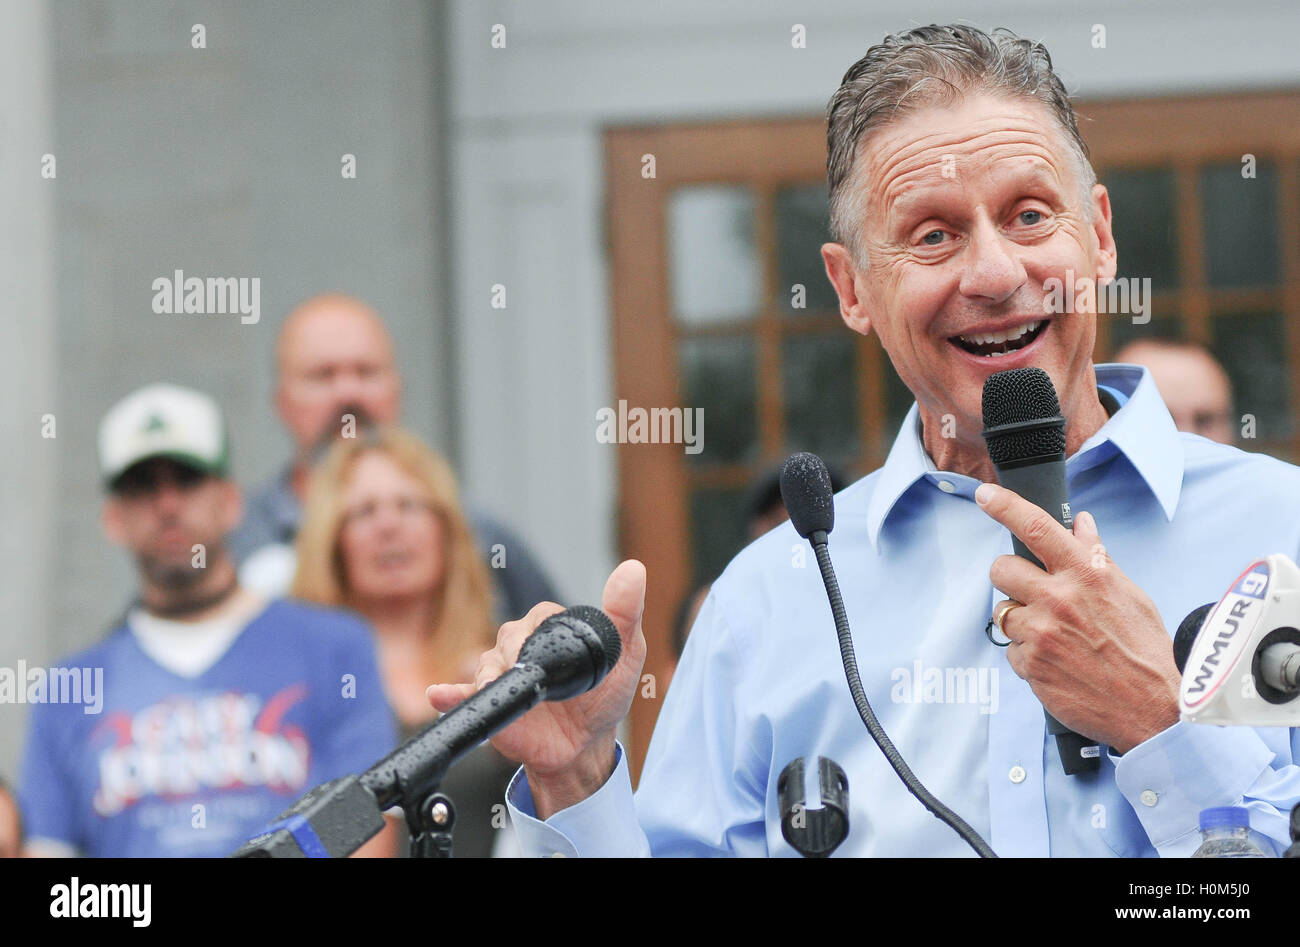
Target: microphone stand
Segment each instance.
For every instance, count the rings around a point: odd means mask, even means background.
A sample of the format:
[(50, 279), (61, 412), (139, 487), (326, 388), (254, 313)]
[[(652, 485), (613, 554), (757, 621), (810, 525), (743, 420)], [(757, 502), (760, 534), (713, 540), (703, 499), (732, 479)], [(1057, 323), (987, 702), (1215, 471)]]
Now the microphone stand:
[[(873, 740), (910, 793), (933, 815), (954, 830), (982, 858), (998, 857), (985, 840), (959, 816), (931, 794), (913, 773), (882, 727), (870, 706), (861, 683), (846, 612), (828, 549), (828, 534), (834, 526), (834, 499), (830, 479), (823, 461), (814, 454), (804, 452), (788, 456), (782, 467), (780, 484), (782, 497), (796, 531), (812, 545), (834, 620), (846, 679), (857, 711)], [(823, 798), (827, 797), (827, 780), (833, 776), (830, 770), (822, 769)], [(845, 832), (847, 828), (847, 796), (844, 802)], [(789, 766), (780, 779), (785, 780)]]
[(396, 805), (402, 807), (410, 834), (409, 855), (413, 858), (451, 858), (456, 811), (452, 800), (439, 789), (448, 768), (506, 724), (545, 698), (546, 670), (536, 665), (517, 665), (511, 672), (511, 688), (516, 694), (512, 700), (493, 700), (490, 714), (484, 713), (471, 702), (462, 702), (365, 772), (360, 778), (382, 810)]
[(402, 803), (410, 835), (409, 857), (414, 858), (448, 858), (452, 857), (453, 831), (456, 815), (451, 799), (439, 791), (435, 785), (421, 800)]
[(516, 666), (463, 701), (360, 775), (339, 778), (312, 789), (234, 853), (233, 857), (339, 857), (349, 855), (384, 828), (383, 812), (400, 805), (411, 832), (411, 857), (450, 857), (456, 813), (451, 800), (438, 789), (449, 766), (543, 700), (566, 700), (594, 688), (619, 659), (621, 644), (617, 628), (605, 613), (589, 606), (576, 606), (546, 619), (521, 646)]

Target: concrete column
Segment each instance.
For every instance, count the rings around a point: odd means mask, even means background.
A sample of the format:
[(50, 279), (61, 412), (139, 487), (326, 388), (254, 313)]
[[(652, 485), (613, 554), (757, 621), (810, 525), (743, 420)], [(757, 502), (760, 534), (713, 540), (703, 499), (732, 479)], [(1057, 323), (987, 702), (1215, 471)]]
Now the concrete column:
[[(5, 26), (0, 32), (0, 191), (0, 205), (7, 209), (0, 223), (0, 427), (0, 667), (14, 668), (20, 658), (33, 666), (52, 661), (47, 604), (57, 593), (50, 570), (58, 445), (67, 429), (54, 395), (57, 370), (52, 270), (53, 196), (60, 178), (42, 178), (42, 155), (54, 154), (56, 176), (63, 171), (52, 136), (49, 37), (46, 4), (37, 0), (14, 0), (5, 10)], [(28, 708), (22, 704), (0, 704), (0, 774), (14, 779)], [(42, 437), (42, 428), (52, 424), (55, 438)]]

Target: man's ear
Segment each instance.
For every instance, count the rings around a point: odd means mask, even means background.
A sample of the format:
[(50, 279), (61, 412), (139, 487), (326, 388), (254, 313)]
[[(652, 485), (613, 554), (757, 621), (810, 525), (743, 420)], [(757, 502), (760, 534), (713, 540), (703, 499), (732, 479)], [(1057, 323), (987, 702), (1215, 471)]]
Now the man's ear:
[(848, 249), (841, 244), (829, 242), (821, 246), (826, 273), (838, 296), (841, 316), (847, 326), (862, 335), (869, 335), (871, 320), (865, 300), (859, 291), (858, 269)]
[(1096, 184), (1092, 190), (1092, 226), (1098, 245), (1095, 278), (1099, 281), (1107, 281), (1113, 279), (1117, 271), (1117, 250), (1112, 231), (1112, 215), (1108, 192), (1104, 185)]
[(126, 546), (126, 539), (120, 502), (115, 496), (110, 496), (105, 499), (101, 508), (101, 526), (106, 536), (116, 545)]

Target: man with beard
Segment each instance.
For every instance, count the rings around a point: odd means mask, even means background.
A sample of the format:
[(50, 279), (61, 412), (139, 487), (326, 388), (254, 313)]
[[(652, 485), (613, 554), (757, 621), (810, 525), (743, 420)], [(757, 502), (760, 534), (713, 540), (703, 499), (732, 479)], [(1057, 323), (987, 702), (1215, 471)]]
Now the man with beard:
[[(341, 436), (352, 436), (367, 424), (394, 424), (401, 416), (401, 383), (388, 330), (374, 309), (357, 298), (338, 293), (325, 293), (303, 301), (288, 314), (277, 339), (275, 409), (295, 443), (295, 457), (288, 467), (252, 495), (243, 520), (231, 537), (231, 548), (239, 562), (242, 581), (271, 595), (283, 594), (291, 583), (295, 565), (292, 544), (298, 533), (309, 474), (319, 457)], [(559, 596), (525, 544), (508, 528), (468, 503), (465, 510), (482, 556), (488, 561), (494, 586), (495, 612), (502, 620), (521, 616), (538, 600), (554, 600)]]
[[(381, 688), (369, 629), (352, 615), (296, 603), (272, 601), (241, 587), (224, 539), (242, 512), (239, 488), (229, 479), (226, 429), (216, 402), (199, 392), (168, 385), (152, 385), (133, 393), (110, 410), (99, 428), (99, 457), (108, 494), (101, 514), (105, 534), (134, 557), (140, 580), (139, 596), (124, 620), (104, 641), (68, 659), (63, 667), (103, 669), (100, 712), (70, 702), (34, 705), (22, 769), (21, 794), (30, 854), (108, 856), (219, 856), (229, 854), (311, 786), (364, 769), (392, 748), (397, 734)], [(386, 832), (367, 845), (362, 854), (391, 854), (392, 836)]]

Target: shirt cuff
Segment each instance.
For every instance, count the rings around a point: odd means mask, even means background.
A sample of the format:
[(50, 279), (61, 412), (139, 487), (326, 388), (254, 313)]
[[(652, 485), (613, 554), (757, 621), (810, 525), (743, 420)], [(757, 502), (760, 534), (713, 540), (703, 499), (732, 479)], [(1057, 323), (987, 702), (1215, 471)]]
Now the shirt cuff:
[(1243, 727), (1221, 727), (1180, 721), (1120, 756), (1112, 750), (1108, 753), (1115, 766), (1116, 785), (1130, 803), (1149, 838), (1161, 855), (1189, 855), (1200, 845), (1199, 812), (1208, 807), (1240, 805), (1246, 792), (1271, 765), (1275, 755), (1253, 730)]
[(616, 742), (616, 764), (612, 773), (600, 789), (585, 799), (556, 813), (544, 822), (537, 819), (530, 788), (523, 767), (516, 772), (506, 791), (506, 803), (523, 857), (642, 857), (650, 855), (648, 841), (638, 822), (625, 754), (622, 745)]

